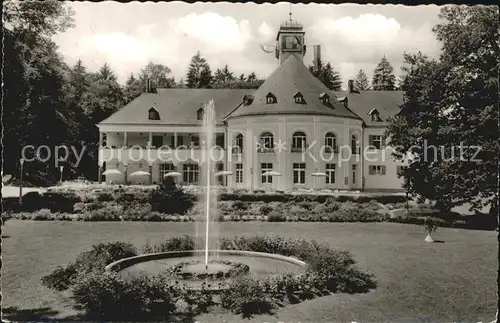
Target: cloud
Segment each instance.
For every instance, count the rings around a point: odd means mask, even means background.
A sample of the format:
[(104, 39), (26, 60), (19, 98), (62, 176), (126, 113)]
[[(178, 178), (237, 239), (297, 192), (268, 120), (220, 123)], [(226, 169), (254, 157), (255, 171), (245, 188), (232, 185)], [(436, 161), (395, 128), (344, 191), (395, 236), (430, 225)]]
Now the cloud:
[(247, 42), (251, 39), (252, 35), (250, 25), (248, 20), (243, 20), (238, 23), (234, 18), (227, 16), (224, 17), (216, 13), (206, 12), (201, 14), (193, 13), (187, 15), (177, 20), (175, 31), (188, 37), (195, 39), (204, 44), (206, 48), (210, 50), (221, 51), (240, 52), (244, 49)]

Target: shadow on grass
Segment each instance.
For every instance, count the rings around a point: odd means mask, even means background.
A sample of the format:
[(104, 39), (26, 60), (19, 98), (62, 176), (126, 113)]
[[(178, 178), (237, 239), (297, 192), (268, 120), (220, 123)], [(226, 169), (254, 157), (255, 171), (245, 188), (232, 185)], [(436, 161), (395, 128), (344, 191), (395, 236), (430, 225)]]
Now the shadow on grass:
[(34, 321), (38, 322), (47, 321), (56, 321), (55, 317), (59, 312), (49, 307), (45, 307), (28, 309), (20, 309), (17, 307), (8, 307), (2, 309), (2, 320), (6, 319), (10, 321)]
[[(2, 309), (2, 323), (5, 320), (12, 322), (20, 322), (24, 321), (31, 322), (65, 322), (88, 321), (86, 322), (94, 321), (93, 319), (84, 314), (79, 314), (56, 318), (55, 316), (59, 314), (60, 312), (49, 307), (45, 307), (28, 309), (20, 309), (17, 307), (8, 307)], [(168, 323), (195, 323), (194, 315), (184, 314), (176, 314), (168, 317)], [(154, 322), (165, 321), (156, 317), (141, 317), (139, 321), (146, 322)]]

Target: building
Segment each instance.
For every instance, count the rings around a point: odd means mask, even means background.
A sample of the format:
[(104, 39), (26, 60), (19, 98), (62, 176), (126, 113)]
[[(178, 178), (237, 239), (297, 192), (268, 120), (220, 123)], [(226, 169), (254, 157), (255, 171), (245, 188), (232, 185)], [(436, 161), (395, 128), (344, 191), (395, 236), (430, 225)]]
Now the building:
[[(100, 136), (99, 171), (116, 169), (121, 172), (104, 177), (106, 181), (140, 183), (157, 183), (162, 181), (166, 173), (174, 171), (181, 173), (177, 181), (183, 184), (199, 184), (204, 161), (204, 151), (200, 139), (205, 105), (210, 99), (215, 101), (217, 158), (216, 170), (229, 170), (233, 175), (218, 178), (216, 183), (234, 188), (290, 190), (300, 188), (351, 190), (401, 190), (402, 179), (398, 175), (404, 164), (392, 160), (390, 150), (385, 144), (384, 134), (388, 118), (396, 113), (402, 100), (402, 93), (395, 91), (355, 91), (350, 80), (348, 92), (332, 92), (322, 82), (315, 78), (303, 62), (305, 51), (303, 26), (294, 21), (287, 21), (281, 25), (277, 38), (276, 56), (280, 65), (257, 90), (221, 89), (160, 89), (153, 91), (148, 83), (147, 91), (98, 125)], [(129, 176), (138, 171), (143, 171), (143, 176)], [(270, 171), (282, 176), (261, 175)]]

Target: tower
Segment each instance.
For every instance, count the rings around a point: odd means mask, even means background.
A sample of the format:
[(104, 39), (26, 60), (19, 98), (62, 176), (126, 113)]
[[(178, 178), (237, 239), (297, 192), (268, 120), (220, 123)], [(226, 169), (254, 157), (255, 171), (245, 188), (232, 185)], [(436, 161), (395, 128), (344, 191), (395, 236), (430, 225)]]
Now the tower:
[(305, 33), (303, 30), (303, 26), (298, 22), (291, 19), (291, 12), (290, 15), (290, 19), (281, 24), (280, 28), (277, 35), (276, 42), (277, 40), (276, 51), (275, 53), (281, 65), (290, 55), (295, 55), (302, 61), (306, 51), (305, 38)]

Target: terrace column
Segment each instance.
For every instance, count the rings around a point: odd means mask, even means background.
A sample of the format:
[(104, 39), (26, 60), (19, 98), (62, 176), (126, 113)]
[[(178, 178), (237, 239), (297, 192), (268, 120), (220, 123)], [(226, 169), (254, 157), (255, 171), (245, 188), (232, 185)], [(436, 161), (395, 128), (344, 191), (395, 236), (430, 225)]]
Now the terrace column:
[(100, 160), (98, 163), (98, 183), (101, 184), (102, 172), (103, 162)]
[(148, 163), (149, 169), (149, 174), (150, 172), (149, 179), (149, 184), (152, 185), (153, 181), (153, 162), (149, 161)]
[(125, 185), (127, 184), (128, 180), (128, 176), (127, 171), (128, 171), (127, 169), (128, 165), (126, 164), (124, 164), (124, 179)]
[(102, 148), (103, 146), (103, 133), (99, 131), (99, 148)]
[[(350, 186), (349, 174), (351, 170), (350, 169), (351, 165), (350, 160), (352, 157), (352, 155), (350, 151), (351, 150), (346, 147), (350, 147), (350, 143), (349, 128), (346, 124), (345, 126), (342, 135), (343, 138), (342, 142), (341, 140), (343, 147), (342, 146), (341, 156), (344, 169), (343, 171), (344, 177), (344, 183), (343, 183), (346, 189), (349, 189), (351, 185)], [(349, 157), (349, 160), (346, 160), (347, 157)]]
[(124, 132), (124, 140), (123, 144), (124, 146), (128, 146), (128, 143), (127, 132)]
[(177, 133), (178, 132), (174, 132), (174, 147), (172, 148), (177, 149), (178, 142)]
[(152, 145), (152, 132), (149, 132), (149, 138), (148, 147), (151, 147)]

